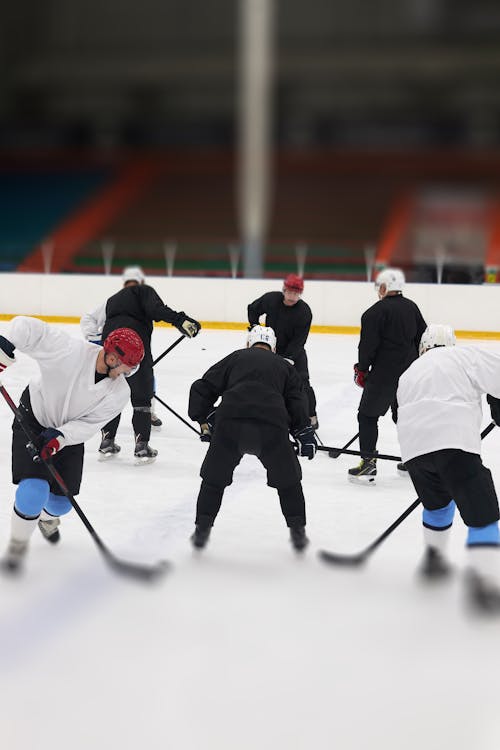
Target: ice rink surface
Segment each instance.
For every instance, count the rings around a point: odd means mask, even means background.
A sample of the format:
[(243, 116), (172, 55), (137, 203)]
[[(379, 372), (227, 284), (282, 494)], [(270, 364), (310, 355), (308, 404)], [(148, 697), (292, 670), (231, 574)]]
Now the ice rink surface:
[[(60, 545), (50, 546), (36, 530), (24, 574), (17, 578), (0, 577), (0, 747), (10, 750), (102, 750), (277, 750), (453, 749), (498, 750), (500, 717), (499, 702), (500, 620), (484, 621), (466, 610), (462, 587), (465, 529), (457, 516), (451, 546), (457, 574), (447, 585), (424, 586), (414, 574), (422, 552), (420, 510), (416, 510), (373, 555), (364, 568), (349, 570), (326, 567), (316, 556), (320, 547), (350, 553), (366, 548), (416, 497), (410, 481), (397, 475), (395, 463), (380, 460), (376, 486), (360, 487), (347, 483), (347, 469), (359, 461), (345, 456), (335, 460), (320, 452), (314, 461), (301, 460), (311, 545), (301, 558), (291, 551), (276, 492), (265, 485), (265, 473), (257, 459), (245, 456), (227, 492), (207, 549), (195, 554), (189, 543), (199, 482), (199, 470), (206, 448), (186, 425), (156, 402), (155, 410), (165, 423), (160, 431), (153, 430), (151, 444), (160, 451), (155, 464), (134, 466), (130, 406), (124, 413), (117, 438), (123, 451), (107, 463), (98, 462), (98, 435), (86, 444), (84, 479), (78, 501), (104, 542), (116, 554), (135, 561), (171, 560), (172, 571), (155, 586), (124, 580), (110, 571), (75, 512), (62, 520)], [(326, 445), (341, 446), (357, 431), (356, 413), (360, 392), (352, 382), (352, 365), (356, 360), (357, 337), (313, 334), (307, 344), (312, 382), (317, 396), (321, 439)], [(157, 394), (186, 419), (189, 385), (211, 365), (244, 343), (243, 332), (203, 330), (195, 340), (183, 342), (156, 366)], [(0, 547), (7, 543), (14, 492), (10, 475), (11, 412), (0, 398)], [(4, 374), (3, 383), (16, 401), (36, 367), (34, 361), (18, 353), (18, 363)], [(500, 430), (495, 430), (484, 440), (483, 460), (500, 481)], [(380, 420), (379, 451), (400, 455), (395, 428), (389, 415)], [(153, 354), (157, 356), (179, 336), (173, 328), (156, 328), (153, 337)], [(500, 342), (465, 342), (500, 352)], [(71, 335), (80, 336), (78, 326), (63, 326)], [(483, 426), (491, 420), (485, 407)]]

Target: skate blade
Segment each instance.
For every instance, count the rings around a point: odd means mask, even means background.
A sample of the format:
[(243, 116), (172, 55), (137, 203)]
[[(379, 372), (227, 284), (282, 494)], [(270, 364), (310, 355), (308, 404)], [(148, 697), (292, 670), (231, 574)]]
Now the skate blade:
[(154, 456), (156, 457), (135, 457), (135, 465), (138, 466), (153, 463), (156, 459), (158, 457)]
[(365, 485), (370, 485), (370, 484), (374, 485), (376, 477), (374, 476), (356, 476), (348, 475), (348, 478), (351, 483)]
[(152, 425), (151, 428), (153, 430), (156, 432), (157, 432), (161, 431), (162, 427), (162, 425)]
[(397, 470), (397, 474), (401, 477), (405, 478), (409, 478), (409, 472), (407, 471), (402, 471), (398, 469)]
[(99, 452), (98, 459), (99, 462), (104, 462), (108, 461), (113, 458), (114, 458), (119, 454), (117, 453), (103, 453)]

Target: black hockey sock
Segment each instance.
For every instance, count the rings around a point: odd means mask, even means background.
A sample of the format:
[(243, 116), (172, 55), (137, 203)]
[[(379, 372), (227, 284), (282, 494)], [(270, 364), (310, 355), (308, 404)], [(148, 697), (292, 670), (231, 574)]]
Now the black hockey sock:
[(203, 480), (200, 489), (197, 501), (196, 518), (196, 524), (204, 528), (212, 526), (220, 508), (224, 491), (225, 488), (212, 485)]
[(147, 443), (149, 442), (151, 431), (151, 407), (134, 407), (133, 410), (132, 423), (136, 440)]
[(378, 437), (378, 417), (370, 417), (358, 412), (359, 436), (360, 451), (363, 458), (363, 453), (375, 453)]
[(121, 416), (119, 413), (117, 416), (108, 423), (101, 429), (102, 439), (114, 439), (116, 435), (120, 420)]
[(297, 482), (296, 484), (285, 488), (278, 489), (279, 498), (282, 512), (287, 522), (287, 526), (306, 525), (305, 501), (301, 483)]

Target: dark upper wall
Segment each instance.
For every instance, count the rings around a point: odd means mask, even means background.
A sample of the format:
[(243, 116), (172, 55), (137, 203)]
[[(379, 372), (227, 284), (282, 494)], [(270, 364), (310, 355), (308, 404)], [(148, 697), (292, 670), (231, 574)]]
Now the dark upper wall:
[[(139, 3), (128, 0), (21, 0), (4, 8), (0, 34), (0, 61), (4, 70), (0, 82), (0, 146), (73, 145), (223, 144), (233, 142), (236, 105), (238, 0), (143, 0)], [(277, 48), (275, 92), (275, 129), (277, 142), (284, 145), (369, 146), (463, 145), (476, 148), (500, 145), (500, 4), (487, 0), (349, 0), (277, 0), (275, 13)]]

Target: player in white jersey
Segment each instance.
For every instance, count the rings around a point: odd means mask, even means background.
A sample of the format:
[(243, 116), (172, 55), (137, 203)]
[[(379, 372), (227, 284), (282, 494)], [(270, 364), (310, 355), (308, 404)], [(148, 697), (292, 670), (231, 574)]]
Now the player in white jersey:
[(500, 558), (499, 505), (490, 471), (483, 465), (480, 454), (481, 448), (482, 395), (487, 393), (494, 419), (498, 417), (500, 393), (500, 355), (471, 347), (456, 347), (454, 331), (450, 326), (434, 324), (428, 327), (422, 336), (418, 359), (401, 375), (397, 392), (398, 410), (397, 426), (402, 457), (423, 506), (423, 519), (425, 552), (421, 572), (428, 578), (446, 577), (452, 570), (445, 555), (456, 506), (468, 530), (466, 544), (468, 560), (468, 592), (473, 603), (485, 610), (500, 612)]
[[(40, 456), (45, 460), (52, 460), (72, 496), (78, 494), (82, 477), (84, 442), (95, 434), (107, 422), (121, 412), (129, 397), (129, 389), (125, 379), (137, 369), (144, 355), (141, 338), (131, 329), (125, 328), (115, 331), (107, 337), (102, 348), (93, 346), (37, 319), (19, 316), (10, 321), (5, 336), (0, 336), (0, 372), (15, 362), (15, 348), (36, 360), (41, 373), (33, 378), (21, 396), (19, 407), (24, 427), (32, 434)], [(13, 482), (17, 487), (11, 525), (11, 536), (4, 564), (7, 569), (18, 569), (25, 555), (31, 535), (37, 523), (45, 538), (54, 543), (59, 539), (59, 516), (71, 511), (71, 503), (48, 472), (43, 461), (35, 462), (26, 448), (27, 437), (16, 418), (13, 425), (12, 460)]]

